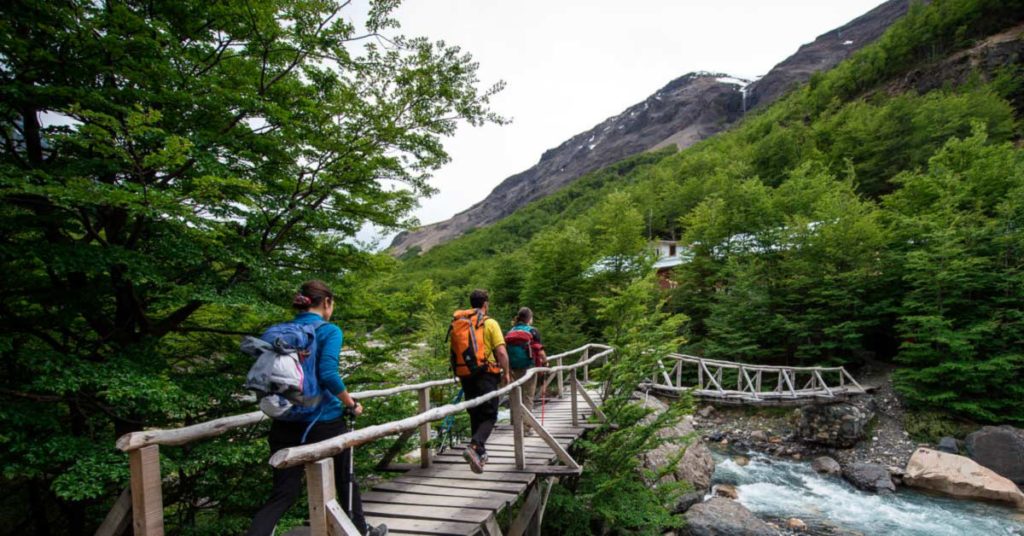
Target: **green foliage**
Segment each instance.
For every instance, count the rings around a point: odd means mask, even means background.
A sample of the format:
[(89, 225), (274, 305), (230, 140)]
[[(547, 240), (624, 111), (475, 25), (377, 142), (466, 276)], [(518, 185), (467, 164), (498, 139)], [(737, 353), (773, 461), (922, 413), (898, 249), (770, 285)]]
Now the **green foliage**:
[(973, 423), (952, 417), (947, 413), (939, 411), (912, 411), (907, 413), (904, 420), (906, 430), (915, 441), (937, 444), (942, 437), (964, 438), (970, 433), (977, 429), (977, 425)]
[(857, 365), (867, 358), (895, 359), (905, 367), (896, 378), (910, 403), (988, 422), (1020, 422), (1024, 415), (1013, 403), (1021, 398), (1020, 310), (1021, 192), (1019, 185), (1019, 68), (987, 66), (964, 84), (923, 93), (894, 94), (892, 79), (911, 69), (924, 68), (983, 37), (1021, 21), (1021, 1), (939, 0), (914, 7), (878, 40), (777, 103), (751, 115), (733, 129), (676, 154), (642, 155), (589, 175), (501, 221), (402, 263), (399, 271), (406, 279), (431, 278), (444, 290), (485, 281), (501, 287), (502, 301), (534, 307), (545, 339), (572, 342), (612, 337), (602, 301), (624, 291), (643, 265), (639, 244), (648, 237), (681, 239), (691, 259), (673, 270), (664, 311), (690, 318), (680, 329), (689, 351), (727, 359), (768, 363)]
[[(682, 341), (678, 334), (686, 318), (663, 312), (664, 303), (652, 276), (632, 280), (622, 289), (613, 289), (609, 296), (597, 298), (597, 318), (604, 326), (605, 340), (617, 349), (607, 364), (593, 372), (595, 379), (609, 382), (608, 396), (603, 407), (610, 420), (618, 424), (618, 428), (603, 427), (589, 440), (579, 442), (585, 464), (584, 473), (572, 488), (575, 501), (566, 501), (562, 489), (555, 493), (546, 516), (545, 531), (561, 534), (617, 533), (622, 534), (657, 534), (680, 525), (681, 520), (672, 516), (671, 509), (683, 486), (678, 483), (658, 483), (662, 474), (651, 474), (642, 467), (643, 454), (670, 440), (657, 434), (662, 428), (675, 424), (682, 415), (691, 410), (689, 399), (684, 399), (660, 414), (654, 415), (631, 399), (638, 383), (654, 365), (657, 358), (678, 348)], [(670, 464), (664, 471), (671, 471), (675, 464)]]
[(1024, 394), (1024, 356), (1018, 343), (1024, 339), (1024, 248), (1024, 218), (1024, 157), (1010, 144), (988, 145), (984, 128), (979, 124), (970, 139), (952, 140), (930, 161), (928, 172), (905, 174), (898, 179), (903, 188), (887, 200), (893, 208), (893, 228), (915, 247), (901, 247), (905, 264), (903, 279), (907, 287), (903, 299), (899, 329), (902, 341), (897, 361), (908, 366), (897, 374), (897, 386), (919, 405), (947, 410), (985, 422), (1008, 421), (1022, 424), (1024, 417), (1016, 403)]
[[(4, 486), (33, 496), (29, 508), (4, 524), (3, 533), (90, 533), (126, 482), (126, 458), (112, 448), (118, 435), (149, 426), (176, 426), (253, 409), (241, 396), (242, 375), (250, 363), (237, 353), (237, 338), (291, 315), (282, 307), (301, 280), (315, 275), (335, 286), (347, 343), (359, 348), (369, 320), (392, 314), (408, 324), (425, 297), (413, 295), (408, 311), (388, 311), (367, 289), (366, 280), (393, 272), (395, 262), (358, 251), (350, 241), (367, 222), (391, 229), (403, 226), (418, 197), (430, 193), (428, 173), (448, 160), (440, 141), (463, 119), (473, 124), (503, 120), (487, 110), (488, 98), (501, 86), (479, 91), (474, 60), (456, 47), (420, 38), (363, 41), (341, 1), (217, 2), (56, 2), (23, 0), (0, 6), (0, 143), (0, 262), (6, 275), (0, 302), (0, 339), (5, 371), (0, 382), (0, 456)], [(267, 454), (263, 438), (243, 434), (193, 447), (164, 450), (164, 474), (175, 476), (165, 492), (169, 530), (200, 534), (239, 533), (267, 489), (269, 471), (252, 471)], [(397, 2), (373, 2), (370, 33), (396, 27), (387, 15)], [(379, 366), (366, 366), (349, 384), (390, 381)], [(383, 351), (361, 347), (367, 364), (391, 360)], [(407, 409), (374, 407), (380, 417)]]

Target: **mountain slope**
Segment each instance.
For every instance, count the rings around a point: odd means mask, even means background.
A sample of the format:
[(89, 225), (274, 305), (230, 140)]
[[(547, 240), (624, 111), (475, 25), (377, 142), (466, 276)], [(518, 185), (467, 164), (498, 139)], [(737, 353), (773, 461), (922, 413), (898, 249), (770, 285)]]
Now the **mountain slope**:
[(508, 215), (529, 202), (553, 193), (584, 174), (659, 145), (666, 145), (668, 139), (685, 131), (675, 145), (683, 148), (720, 131), (742, 115), (742, 95), (739, 85), (718, 80), (726, 76), (706, 73), (691, 73), (674, 80), (642, 102), (545, 152), (536, 165), (503, 181), (483, 200), (448, 220), (399, 234), (391, 245), (392, 254), (399, 255), (414, 247), (426, 251), (469, 230), (492, 223)]
[(808, 80), (813, 73), (832, 68), (852, 53), (873, 41), (908, 9), (909, 0), (890, 0), (847, 24), (820, 36), (775, 67), (763, 78), (744, 89), (737, 81), (720, 74), (690, 73), (671, 82), (650, 97), (544, 153), (537, 165), (503, 180), (485, 199), (447, 220), (397, 235), (390, 247), (391, 254), (401, 255), (410, 250), (422, 252), (471, 230), (497, 221), (533, 200), (549, 195), (587, 173), (640, 152), (672, 145), (682, 149), (725, 129), (742, 116), (746, 111), (773, 101), (794, 87)]

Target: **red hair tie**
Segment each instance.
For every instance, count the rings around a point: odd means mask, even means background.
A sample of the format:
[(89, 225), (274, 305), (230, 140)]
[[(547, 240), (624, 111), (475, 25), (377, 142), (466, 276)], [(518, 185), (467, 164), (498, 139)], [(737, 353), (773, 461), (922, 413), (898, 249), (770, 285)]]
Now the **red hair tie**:
[(300, 293), (299, 293), (294, 296), (293, 303), (294, 305), (303, 306), (309, 306), (312, 302), (311, 298)]

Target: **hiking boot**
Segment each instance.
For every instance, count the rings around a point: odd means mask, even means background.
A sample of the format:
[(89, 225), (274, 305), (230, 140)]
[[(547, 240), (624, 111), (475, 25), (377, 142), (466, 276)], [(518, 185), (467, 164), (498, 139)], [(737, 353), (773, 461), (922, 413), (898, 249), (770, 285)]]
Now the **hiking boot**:
[(483, 466), (485, 462), (486, 456), (478, 453), (474, 447), (471, 445), (464, 450), (463, 456), (468, 462), (472, 471), (479, 474), (483, 472)]
[(380, 524), (380, 525), (368, 529), (366, 536), (387, 536), (389, 531), (386, 524)]

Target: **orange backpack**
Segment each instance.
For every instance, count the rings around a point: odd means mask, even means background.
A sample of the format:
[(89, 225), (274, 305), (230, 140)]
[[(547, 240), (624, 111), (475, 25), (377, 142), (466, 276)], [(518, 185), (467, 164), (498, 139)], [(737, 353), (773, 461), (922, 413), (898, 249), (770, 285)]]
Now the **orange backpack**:
[(469, 309), (455, 312), (448, 331), (448, 338), (450, 338), (450, 357), (453, 370), (457, 377), (468, 377), (477, 375), (485, 371), (494, 373), (501, 372), (493, 363), (488, 362), (484, 340), (484, 327), (487, 317), (477, 309)]

